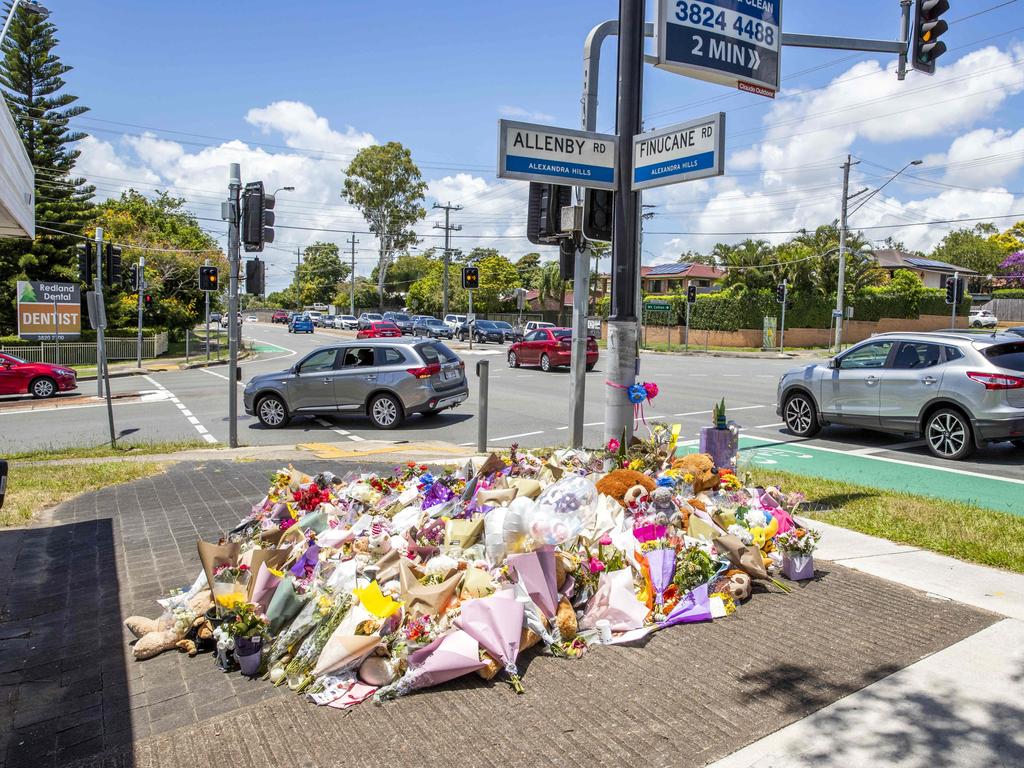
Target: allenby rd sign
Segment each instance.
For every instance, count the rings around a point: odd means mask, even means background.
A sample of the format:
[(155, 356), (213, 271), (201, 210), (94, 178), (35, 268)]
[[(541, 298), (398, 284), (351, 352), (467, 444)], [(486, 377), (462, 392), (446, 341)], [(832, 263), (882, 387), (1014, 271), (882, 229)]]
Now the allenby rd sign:
[(505, 178), (613, 190), (616, 182), (615, 159), (617, 141), (616, 136), (505, 120), (499, 120), (499, 140), (498, 177)]
[(746, 91), (774, 98), (780, 82), (781, 20), (781, 0), (657, 0), (658, 15), (656, 25), (657, 67), (698, 79), (731, 86)]
[(637, 191), (650, 188), (722, 175), (724, 171), (724, 159), (725, 113), (720, 112), (713, 115), (634, 136), (633, 149), (632, 190)]

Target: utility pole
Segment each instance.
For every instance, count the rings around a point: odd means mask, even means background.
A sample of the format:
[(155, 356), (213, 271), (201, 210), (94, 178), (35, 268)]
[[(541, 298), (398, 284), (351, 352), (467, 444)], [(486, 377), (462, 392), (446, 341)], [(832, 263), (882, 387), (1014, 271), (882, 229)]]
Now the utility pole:
[(851, 167), (860, 163), (854, 162), (849, 154), (846, 161), (843, 165), (843, 186), (839, 235), (839, 270), (835, 317), (836, 324), (835, 333), (835, 343), (837, 355), (841, 351), (844, 311), (845, 313), (844, 302), (846, 259), (847, 221), (848, 219), (848, 204), (851, 198), (861, 194), (860, 192), (853, 196), (849, 195), (849, 180)]
[(639, 372), (639, 360), (637, 344), (637, 296), (639, 285), (639, 250), (640, 194), (631, 190), (633, 138), (641, 129), (642, 93), (644, 58), (645, 0), (619, 0), (618, 82), (616, 121), (618, 144), (616, 159), (617, 186), (614, 197), (613, 215), (612, 282), (611, 311), (608, 324), (608, 384), (605, 388), (605, 438), (630, 439), (632, 432), (633, 409), (625, 390), (634, 383)]
[[(96, 274), (94, 285), (98, 300), (102, 302), (103, 288), (104, 247), (103, 240), (103, 227), (97, 227), (95, 232)], [(97, 397), (104, 397), (103, 384), (104, 378), (103, 361), (105, 357), (105, 333), (103, 327), (97, 327)]]
[[(296, 250), (296, 266), (295, 277), (296, 299), (301, 295), (301, 291), (299, 283), (299, 274), (301, 263), (301, 249), (297, 245)], [(299, 307), (301, 309), (301, 301)]]
[(137, 276), (137, 314), (138, 318), (137, 325), (137, 367), (141, 369), (143, 336), (143, 292), (145, 289), (145, 280), (144, 276), (145, 264), (145, 257), (141, 256), (138, 261)]
[(355, 238), (354, 231), (347, 242), (351, 247), (351, 262), (350, 285), (350, 315), (355, 316), (355, 304), (354, 300), (355, 292), (354, 284), (355, 278), (355, 255), (356, 251), (355, 247), (359, 240)]
[(238, 311), (238, 291), (240, 260), (240, 194), (241, 188), (240, 167), (239, 163), (231, 163), (229, 174), (229, 196), (223, 210), (228, 222), (228, 250), (229, 272), (228, 305), (229, 363), (228, 389), (229, 407), (229, 445), (233, 448), (238, 446), (237, 427), (237, 373), (239, 330), (237, 319)]
[(445, 233), (445, 244), (443, 258), (443, 278), (442, 283), (443, 301), (442, 318), (449, 313), (449, 288), (450, 284), (449, 275), (450, 253), (451, 249), (450, 242), (451, 232), (461, 230), (463, 226), (450, 224), (450, 212), (463, 210), (463, 206), (457, 205), (453, 206), (450, 201), (445, 205), (434, 204), (433, 209), (441, 209), (445, 211), (445, 225), (435, 224), (433, 229), (443, 229)]

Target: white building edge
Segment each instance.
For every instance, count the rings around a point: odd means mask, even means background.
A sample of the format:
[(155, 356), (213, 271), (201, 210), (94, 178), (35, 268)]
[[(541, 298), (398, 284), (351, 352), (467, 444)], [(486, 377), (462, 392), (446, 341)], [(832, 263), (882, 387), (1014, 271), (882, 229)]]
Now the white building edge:
[(34, 170), (14, 121), (5, 105), (0, 101), (0, 238), (35, 238)]

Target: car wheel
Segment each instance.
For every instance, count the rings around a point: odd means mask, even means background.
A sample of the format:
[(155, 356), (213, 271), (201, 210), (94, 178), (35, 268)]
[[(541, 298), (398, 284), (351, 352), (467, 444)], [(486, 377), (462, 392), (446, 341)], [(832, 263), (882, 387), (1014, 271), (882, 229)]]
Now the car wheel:
[(980, 328), (982, 327), (982, 323), (978, 322), (973, 322), (970, 327), (976, 328)]
[(799, 391), (787, 399), (783, 412), (783, 417), (788, 430), (793, 434), (799, 437), (811, 437), (821, 431), (816, 414), (816, 407), (810, 395)]
[(545, 352), (540, 359), (540, 365), (541, 369), (545, 372), (550, 372), (553, 370), (549, 356)]
[(256, 411), (258, 419), (265, 427), (272, 428), (280, 428), (285, 426), (289, 422), (290, 418), (284, 402), (281, 398), (275, 395), (268, 395), (260, 399), (256, 407)]
[(924, 431), (925, 440), (931, 453), (938, 458), (957, 460), (963, 459), (973, 452), (973, 439), (969, 420), (961, 411), (950, 408), (942, 408), (931, 414), (926, 421)]
[(509, 368), (518, 368), (520, 364), (517, 355), (515, 351), (510, 350), (507, 357)]
[(594, 364), (587, 364), (586, 367), (586, 371), (589, 372), (593, 371), (596, 365), (596, 363)]
[(394, 429), (401, 425), (404, 419), (402, 407), (395, 397), (389, 394), (382, 394), (375, 397), (370, 403), (369, 412), (370, 417), (375, 426), (382, 429)]
[(53, 379), (46, 377), (40, 377), (30, 382), (29, 391), (34, 398), (43, 399), (54, 396), (57, 391), (57, 387), (56, 383)]

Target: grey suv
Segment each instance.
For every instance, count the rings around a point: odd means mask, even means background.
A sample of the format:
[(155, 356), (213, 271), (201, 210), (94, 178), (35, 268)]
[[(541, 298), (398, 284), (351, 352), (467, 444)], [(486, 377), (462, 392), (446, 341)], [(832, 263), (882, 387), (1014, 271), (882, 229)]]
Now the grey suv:
[(456, 407), (469, 397), (464, 362), (442, 343), (430, 340), (365, 339), (318, 348), (285, 371), (254, 376), (244, 389), (244, 407), (247, 414), (255, 415), (265, 427), (275, 428), (284, 427), (294, 415), (317, 415), (344, 412), (367, 414), (377, 428), (396, 429), (409, 414), (417, 413), (430, 417), (446, 409)]
[(922, 435), (933, 455), (947, 459), (961, 459), (988, 442), (1011, 441), (1017, 448), (1024, 448), (1024, 343), (1019, 336), (995, 334), (980, 336), (951, 332), (878, 334), (822, 364), (813, 364), (785, 373), (778, 384), (778, 412), (793, 435), (812, 437), (826, 424), (841, 424), (901, 434)]

